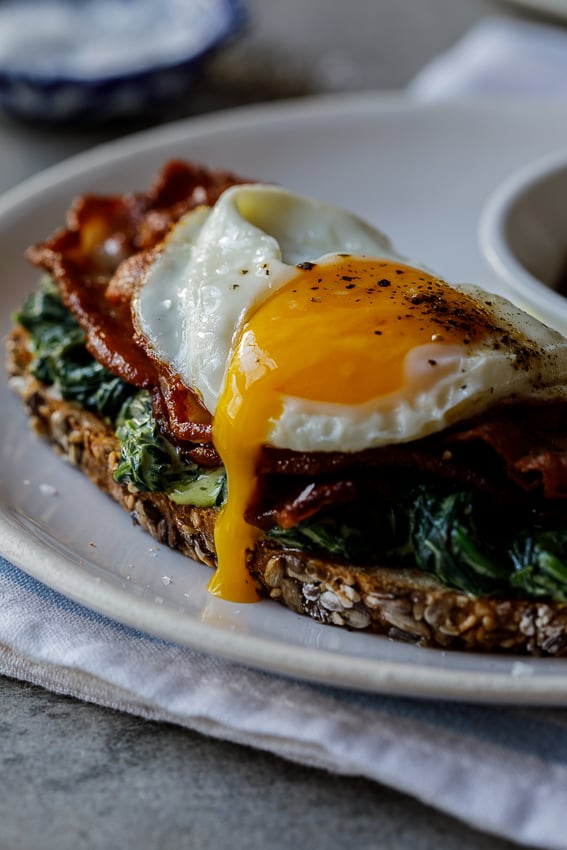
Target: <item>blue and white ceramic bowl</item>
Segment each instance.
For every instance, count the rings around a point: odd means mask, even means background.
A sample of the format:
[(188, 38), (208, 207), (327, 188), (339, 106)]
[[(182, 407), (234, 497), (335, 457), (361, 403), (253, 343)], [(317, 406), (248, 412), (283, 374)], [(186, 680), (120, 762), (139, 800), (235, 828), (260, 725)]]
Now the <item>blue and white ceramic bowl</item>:
[(242, 29), (246, 18), (240, 0), (0, 0), (0, 110), (22, 118), (54, 122), (82, 119), (96, 120), (134, 115), (188, 91), (192, 80), (207, 57)]

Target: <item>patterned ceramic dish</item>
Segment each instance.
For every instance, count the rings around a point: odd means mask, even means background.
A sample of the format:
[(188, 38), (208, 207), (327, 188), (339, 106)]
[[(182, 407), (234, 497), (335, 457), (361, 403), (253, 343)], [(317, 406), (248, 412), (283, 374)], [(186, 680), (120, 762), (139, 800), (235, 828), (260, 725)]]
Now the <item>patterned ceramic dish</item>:
[(94, 120), (135, 115), (157, 104), (172, 100), (188, 92), (196, 73), (211, 54), (240, 31), (246, 19), (240, 0), (89, 0), (4, 0), (0, 5), (0, 110), (21, 118), (53, 122), (73, 120)]

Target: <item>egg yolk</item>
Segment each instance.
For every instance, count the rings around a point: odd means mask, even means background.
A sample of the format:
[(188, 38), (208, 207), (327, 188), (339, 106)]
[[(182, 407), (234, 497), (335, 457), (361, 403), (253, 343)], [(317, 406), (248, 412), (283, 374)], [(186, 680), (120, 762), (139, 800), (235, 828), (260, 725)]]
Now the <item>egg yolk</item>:
[(296, 275), (269, 296), (245, 321), (237, 339), (213, 423), (213, 441), (227, 470), (228, 499), (219, 516), (214, 533), (219, 565), (209, 586), (210, 593), (235, 602), (252, 601), (258, 596), (246, 567), (246, 553), (263, 533), (244, 519), (245, 511), (255, 492), (258, 463), (262, 444), (266, 443), (271, 424), (280, 417), (286, 395), (326, 403), (357, 405), (392, 394), (403, 387), (405, 357), (416, 347), (433, 342), (466, 345), (485, 335), (489, 329), (489, 315), (475, 300), (422, 271), (396, 262), (340, 255), (328, 262), (299, 264)]

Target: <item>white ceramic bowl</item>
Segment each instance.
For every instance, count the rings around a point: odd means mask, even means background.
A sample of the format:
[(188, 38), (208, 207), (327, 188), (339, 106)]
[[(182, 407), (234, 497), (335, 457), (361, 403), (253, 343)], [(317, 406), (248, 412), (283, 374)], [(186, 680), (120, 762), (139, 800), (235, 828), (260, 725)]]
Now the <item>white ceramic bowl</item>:
[(488, 200), (480, 219), (480, 241), (484, 254), (505, 285), (511, 299), (549, 324), (567, 334), (567, 151), (542, 159), (520, 170), (498, 187)]

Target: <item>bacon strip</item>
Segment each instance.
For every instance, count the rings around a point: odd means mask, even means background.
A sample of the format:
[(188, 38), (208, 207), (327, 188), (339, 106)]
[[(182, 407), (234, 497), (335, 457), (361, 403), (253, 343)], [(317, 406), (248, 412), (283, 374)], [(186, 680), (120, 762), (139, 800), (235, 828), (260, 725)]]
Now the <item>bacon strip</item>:
[(453, 441), (467, 442), (482, 441), (491, 446), (502, 461), (511, 480), (519, 487), (527, 491), (541, 491), (546, 499), (567, 499), (567, 405), (564, 401), (550, 404), (511, 406), (503, 408), (500, 412), (469, 427), (457, 430), (452, 437)]
[[(68, 214), (66, 226), (44, 242), (29, 249), (27, 255), (32, 263), (47, 270), (58, 283), (64, 303), (74, 314), (86, 333), (88, 349), (94, 357), (112, 372), (134, 386), (151, 390), (156, 414), (169, 438), (190, 453), (194, 443), (211, 443), (211, 417), (197, 395), (163, 364), (155, 362), (136, 338), (131, 315), (132, 295), (157, 246), (170, 228), (182, 215), (201, 204), (213, 205), (225, 188), (244, 181), (228, 172), (207, 170), (190, 163), (174, 160), (165, 166), (148, 192), (106, 197), (86, 194), (75, 200)], [(217, 466), (221, 461), (210, 445), (208, 450), (198, 454)]]
[(503, 510), (534, 508), (541, 513), (555, 511), (567, 495), (567, 402), (504, 406), (487, 417), (460, 425), (422, 440), (352, 453), (330, 452), (300, 453), (264, 446), (259, 467), (259, 485), (255, 501), (247, 511), (247, 521), (264, 528), (276, 525), (288, 528), (315, 515), (329, 506), (350, 503), (388, 495), (390, 483), (404, 473), (423, 480), (451, 481), (458, 487), (483, 492), (499, 503)]

